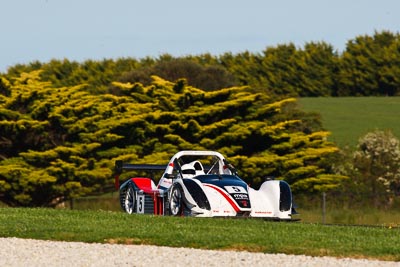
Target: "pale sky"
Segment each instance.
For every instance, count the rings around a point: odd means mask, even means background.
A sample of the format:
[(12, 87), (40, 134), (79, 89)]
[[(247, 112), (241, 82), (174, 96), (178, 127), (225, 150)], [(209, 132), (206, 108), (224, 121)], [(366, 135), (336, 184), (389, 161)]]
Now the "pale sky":
[(340, 52), (344, 50), (348, 41), (360, 35), (373, 35), (375, 31), (387, 30), (397, 34), (400, 30), (400, 0), (394, 0), (251, 0), (117, 0), (0, 0), (0, 23), (1, 27), (0, 72), (6, 72), (7, 68), (16, 64), (28, 64), (33, 61), (47, 62), (53, 59), (65, 59), (82, 62), (88, 59), (97, 60), (130, 57), (139, 59), (148, 56), (156, 58), (165, 53), (175, 56), (196, 55), (207, 53), (217, 56), (226, 52), (237, 53), (245, 51), (260, 53), (268, 47), (291, 43), (301, 48), (307, 43), (323, 41), (331, 45)]

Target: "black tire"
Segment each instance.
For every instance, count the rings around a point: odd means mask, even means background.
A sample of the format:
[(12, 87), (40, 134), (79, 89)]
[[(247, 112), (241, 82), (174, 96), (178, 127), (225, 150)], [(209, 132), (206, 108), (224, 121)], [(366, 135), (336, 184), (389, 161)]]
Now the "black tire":
[(122, 197), (121, 195), (121, 206), (124, 211), (129, 214), (135, 213), (136, 209), (136, 192), (132, 184), (129, 184), (126, 189), (125, 193)]
[(175, 216), (181, 216), (183, 213), (183, 192), (182, 187), (178, 184), (176, 184), (172, 186), (171, 191), (169, 202), (169, 207), (170, 215)]

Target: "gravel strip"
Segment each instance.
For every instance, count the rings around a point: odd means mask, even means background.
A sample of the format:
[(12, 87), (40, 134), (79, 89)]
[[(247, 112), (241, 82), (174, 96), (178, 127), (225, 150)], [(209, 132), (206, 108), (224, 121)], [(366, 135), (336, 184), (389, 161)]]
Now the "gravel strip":
[(322, 266), (326, 267), (349, 266), (395, 266), (400, 267), (400, 262), (395, 262), (375, 261), (360, 259), (339, 259), (331, 257), (321, 257), (299, 256), (280, 254), (272, 254), (226, 251), (218, 251), (184, 248), (176, 248), (142, 245), (95, 244), (91, 244), (79, 242), (65, 242), (12, 238), (0, 238), (0, 266), (28, 266), (32, 267), (39, 266), (94, 266), (98, 267), (105, 266), (174, 266), (275, 266)]

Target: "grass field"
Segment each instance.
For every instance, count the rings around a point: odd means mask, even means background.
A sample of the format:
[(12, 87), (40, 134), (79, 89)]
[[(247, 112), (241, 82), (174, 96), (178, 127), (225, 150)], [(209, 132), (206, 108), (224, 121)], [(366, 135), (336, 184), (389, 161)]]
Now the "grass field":
[[(322, 200), (314, 199), (313, 204), (307, 203), (308, 199), (301, 199), (295, 202), (297, 203), (299, 215), (296, 215), (296, 219), (300, 219), (302, 222), (309, 223), (344, 224), (353, 225), (390, 226), (400, 227), (400, 210), (397, 206), (390, 209), (382, 210), (374, 208), (361, 206), (356, 208), (346, 208), (340, 205), (331, 199), (333, 196), (328, 196), (326, 204), (326, 209), (324, 215), (321, 208), (322, 204)], [(73, 209), (80, 210), (100, 210), (118, 212), (123, 212), (119, 206), (118, 193), (115, 193), (102, 196), (81, 198), (74, 200)], [(65, 208), (71, 209), (71, 204), (67, 202)]]
[(332, 133), (328, 140), (335, 142), (339, 147), (349, 146), (354, 148), (357, 143), (359, 138), (367, 133), (376, 129), (383, 130), (391, 130), (396, 137), (400, 140), (400, 97), (341, 97), (337, 98), (329, 97), (323, 97), (321, 98), (300, 98), (298, 101), (300, 108), (305, 111), (309, 111), (320, 113), (322, 119), (323, 127)]
[(274, 222), (257, 219), (227, 219), (166, 217), (146, 215), (129, 215), (121, 212), (56, 209), (0, 208), (0, 237), (12, 237), (54, 240), (128, 244), (145, 244), (176, 247), (187, 247), (222, 250), (242, 250), (255, 252), (297, 254), (317, 256), (326, 256), (364, 258), (370, 258), (383, 260), (400, 261), (400, 229), (396, 227), (331, 226), (318, 224), (308, 224), (296, 222)]

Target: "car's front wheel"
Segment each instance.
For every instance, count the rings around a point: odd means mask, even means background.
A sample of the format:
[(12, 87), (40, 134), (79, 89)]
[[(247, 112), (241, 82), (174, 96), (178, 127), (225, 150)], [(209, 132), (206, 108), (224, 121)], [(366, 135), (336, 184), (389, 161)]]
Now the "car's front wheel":
[(179, 216), (183, 214), (183, 191), (180, 185), (178, 184), (176, 184), (172, 186), (170, 198), (169, 202), (169, 206), (170, 214), (173, 216)]
[(124, 200), (123, 205), (124, 210), (129, 214), (130, 214), (134, 213), (136, 201), (136, 193), (133, 187), (133, 185), (129, 184), (126, 191)]

